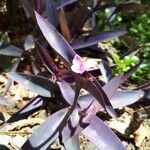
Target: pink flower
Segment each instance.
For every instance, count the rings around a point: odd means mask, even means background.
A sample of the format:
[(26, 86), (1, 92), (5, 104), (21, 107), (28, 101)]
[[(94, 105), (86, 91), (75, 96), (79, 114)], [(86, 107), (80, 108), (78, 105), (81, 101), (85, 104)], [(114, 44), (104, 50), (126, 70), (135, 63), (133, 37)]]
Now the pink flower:
[(86, 70), (81, 57), (80, 57), (77, 53), (73, 59), (72, 63), (73, 65), (72, 64), (71, 69), (73, 72), (82, 74), (82, 73), (86, 71), (84, 70)]

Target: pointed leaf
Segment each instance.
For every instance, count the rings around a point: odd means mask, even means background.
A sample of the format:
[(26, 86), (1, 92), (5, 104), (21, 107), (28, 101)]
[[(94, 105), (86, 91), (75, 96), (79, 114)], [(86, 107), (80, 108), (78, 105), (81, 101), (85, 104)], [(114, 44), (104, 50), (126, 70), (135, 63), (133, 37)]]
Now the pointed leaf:
[(125, 81), (126, 80), (137, 70), (142, 63), (143, 62), (139, 62), (139, 63), (135, 65), (135, 66), (130, 69), (125, 73), (124, 74), (123, 80)]
[(74, 135), (75, 134), (73, 134), (78, 123), (79, 119), (79, 111), (77, 107), (77, 101), (79, 97), (80, 92), (82, 84), (82, 82), (80, 76), (76, 75), (78, 76), (75, 75), (75, 84), (76, 82), (75, 93), (73, 103), (70, 109), (69, 115), (68, 118), (69, 118), (67, 123), (63, 130), (62, 131), (63, 138), (62, 136), (63, 143), (64, 142)]
[[(96, 101), (94, 97), (93, 96), (89, 94), (85, 94), (85, 95), (80, 96), (78, 101), (79, 105), (81, 108), (81, 110), (83, 110), (87, 108), (88, 107), (91, 102), (92, 104), (93, 99), (94, 100)], [(101, 108), (102, 109), (104, 110), (102, 106), (98, 103), (98, 104)], [(98, 108), (98, 107), (97, 106), (97, 108)]]
[[(80, 135), (79, 134), (80, 132), (88, 126), (95, 115), (96, 115), (97, 111), (96, 107), (91, 103), (87, 105), (89, 106), (84, 109), (86, 110), (82, 110), (82, 112), (78, 112), (80, 111), (78, 109), (77, 111), (77, 107), (75, 112), (71, 114), (71, 118), (70, 119), (65, 127), (62, 132), (63, 142), (65, 142), (70, 138), (74, 136)], [(80, 113), (80, 117), (79, 114), (79, 113)]]
[(112, 78), (111, 80), (106, 83), (103, 87), (104, 92), (105, 92), (109, 99), (112, 97), (115, 92), (119, 87), (120, 86), (122, 81), (123, 81), (123, 74), (121, 74), (117, 76)]
[(44, 150), (47, 149), (54, 140), (56, 140), (56, 139), (59, 135), (59, 133), (62, 129), (65, 124), (63, 123), (62, 122), (65, 117), (67, 110), (68, 109), (63, 109), (59, 111), (58, 111), (52, 115), (39, 127), (25, 143), (22, 147), (21, 149), (24, 150), (38, 150), (36, 149), (40, 150)]
[(95, 145), (97, 149), (104, 150), (110, 150), (108, 149), (115, 150), (126, 150), (125, 148), (119, 139), (112, 131), (112, 130), (107, 127), (99, 118), (95, 116), (88, 127), (82, 131), (82, 132), (87, 139), (88, 139)]
[(55, 91), (57, 87), (56, 88), (56, 84), (55, 84), (51, 81), (44, 77), (35, 75), (29, 75), (21, 73), (10, 72), (8, 75), (14, 80), (19, 83), (23, 85), (27, 88), (34, 92), (35, 92), (42, 96), (47, 97), (51, 97), (52, 93), (54, 93), (54, 91)]
[(117, 117), (116, 116), (115, 112), (107, 96), (103, 90), (101, 86), (97, 80), (92, 76), (90, 75), (89, 79), (85, 78), (87, 79), (82, 80), (83, 84), (83, 88), (89, 92), (100, 104), (109, 114), (110, 115), (113, 117)]
[(46, 2), (45, 3), (46, 7), (45, 11), (44, 11), (42, 16), (45, 16), (43, 17), (48, 18), (48, 22), (50, 22), (53, 26), (57, 28), (59, 24), (58, 16), (55, 3), (54, 0), (45, 0)]
[(45, 99), (39, 96), (36, 96), (36, 97), (32, 99), (22, 108), (13, 114), (12, 115), (6, 122), (7, 123), (11, 123), (17, 121), (21, 119), (25, 119), (27, 117), (32, 114), (40, 108), (41, 108), (42, 105), (43, 107), (43, 99)]
[(11, 45), (10, 46), (0, 49), (0, 55), (4, 55), (8, 56), (19, 57), (22, 55), (23, 51), (23, 50), (15, 46)]
[(113, 38), (119, 37), (120, 36), (124, 34), (126, 32), (119, 30), (115, 30), (117, 31), (107, 31), (98, 33), (94, 35), (92, 35), (88, 37), (83, 37), (79, 38), (74, 41), (73, 42), (71, 45), (72, 46), (74, 50), (83, 48), (94, 45), (94, 44), (98, 44), (98, 43), (103, 41), (110, 40)]
[(67, 102), (71, 105), (73, 104), (74, 98), (75, 97), (75, 93), (68, 83), (66, 81), (62, 80), (61, 81), (57, 81), (57, 83), (61, 91), (62, 95)]
[(63, 58), (66, 63), (66, 64), (70, 66), (75, 55), (76, 54), (72, 48), (67, 42), (58, 32), (52, 25), (36, 12), (35, 11), (37, 21), (40, 28), (43, 34), (53, 49)]
[[(8, 77), (8, 78), (7, 82), (5, 86), (5, 90), (4, 94), (6, 95), (10, 88), (12, 84), (13, 80), (12, 79)], [(15, 72), (16, 71), (21, 60), (21, 57), (19, 57), (12, 67), (10, 71), (11, 72)]]
[(74, 136), (75, 131), (78, 124), (80, 118), (79, 113), (79, 111), (77, 107), (76, 107), (71, 114), (67, 123), (65, 127), (63, 128), (62, 133), (62, 142), (64, 143), (65, 142), (73, 136)]
[[(112, 105), (114, 104), (111, 102), (111, 98), (115, 93), (120, 85), (123, 78), (123, 74), (119, 75), (113, 78), (105, 84), (102, 88), (106, 94), (108, 98), (108, 100), (109, 98)], [(88, 105), (90, 103), (95, 99), (96, 99), (96, 96), (94, 99), (94, 94), (93, 96), (88, 94), (87, 94), (85, 95), (84, 95), (80, 97), (78, 102), (82, 109), (85, 109)], [(99, 105), (99, 104), (95, 102), (95, 106), (97, 106), (97, 108), (99, 111), (103, 110), (102, 107), (104, 108), (103, 105)], [(93, 89), (95, 88), (93, 88), (88, 88), (92, 90)], [(91, 85), (88, 86), (91, 87)]]
[(58, 77), (58, 73), (59, 69), (58, 68), (51, 57), (48, 53), (46, 49), (41, 45), (37, 42), (36, 43), (36, 49), (39, 56), (41, 60), (50, 73), (51, 73), (55, 76)]
[(100, 65), (100, 69), (105, 82), (106, 84), (112, 77), (112, 75), (111, 70), (109, 66), (106, 62), (102, 61), (101, 60), (99, 67)]
[[(141, 90), (117, 90), (119, 91), (115, 91), (115, 92), (111, 98), (110, 101), (114, 109), (127, 106), (128, 105), (130, 105), (136, 102), (141, 98), (144, 96), (144, 92)], [(89, 104), (90, 103), (94, 100), (95, 100), (94, 97), (89, 94), (85, 94), (87, 95), (80, 96), (79, 100), (78, 102), (82, 110), (86, 108)], [(97, 109), (98, 111), (102, 111), (104, 110), (100, 104), (96, 101), (94, 101), (93, 104)]]
[(118, 108), (128, 106), (126, 105), (130, 105), (136, 102), (141, 98), (144, 96), (144, 92), (141, 90), (132, 90), (134, 91), (130, 90), (118, 90), (118, 92), (117, 90), (113, 96), (112, 95), (111, 102), (114, 108)]
[[(95, 115), (97, 111), (102, 111), (104, 110), (101, 106), (97, 101), (92, 102), (94, 99), (94, 97), (89, 94), (83, 96), (81, 96), (78, 101), (79, 105), (80, 105), (81, 109), (82, 110), (87, 109), (85, 114), (81, 117), (81, 119), (78, 125), (76, 126), (73, 125), (73, 121), (75, 120), (70, 120), (70, 122), (68, 122), (66, 126), (63, 130), (62, 135), (63, 133), (63, 141), (65, 141), (67, 140), (74, 135), (76, 135), (80, 133), (91, 121)], [(114, 108), (118, 108), (123, 107), (127, 105), (133, 104), (135, 102), (140, 99), (143, 94), (143, 92), (141, 91), (133, 91), (125, 90), (123, 91), (116, 91), (112, 98), (110, 100)], [(75, 116), (77, 115), (73, 114), (71, 115), (75, 115), (71, 118), (76, 118)], [(91, 106), (89, 107), (90, 106), (89, 105), (91, 102)], [(93, 108), (97, 108), (98, 109), (93, 109)], [(88, 106), (89, 108), (88, 109), (87, 108)]]
[(80, 150), (80, 147), (79, 136), (75, 136), (69, 139), (69, 140), (64, 143), (64, 145), (66, 149), (67, 150)]
[(28, 35), (25, 40), (24, 46), (25, 50), (29, 50), (34, 48), (35, 46), (34, 39), (33, 35)]

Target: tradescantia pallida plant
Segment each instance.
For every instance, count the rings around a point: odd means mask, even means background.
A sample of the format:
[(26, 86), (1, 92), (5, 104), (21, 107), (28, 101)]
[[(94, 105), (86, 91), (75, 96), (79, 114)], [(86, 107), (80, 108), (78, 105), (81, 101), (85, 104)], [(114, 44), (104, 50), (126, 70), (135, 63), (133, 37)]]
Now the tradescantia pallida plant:
[[(99, 149), (112, 149), (117, 150), (125, 149), (118, 137), (95, 115), (100, 111), (106, 111), (111, 117), (117, 117), (114, 108), (121, 107), (132, 103), (138, 100), (143, 94), (143, 92), (139, 90), (135, 91), (121, 90), (117, 90), (121, 83), (127, 79), (131, 74), (140, 65), (138, 64), (133, 68), (127, 72), (119, 75), (110, 79), (106, 72), (110, 69), (107, 63), (101, 63), (100, 67), (102, 73), (105, 77), (107, 82), (103, 87), (100, 83), (85, 67), (81, 57), (77, 54), (64, 38), (61, 35), (52, 25), (36, 12), (35, 11), (36, 18), (39, 26), (44, 36), (58, 56), (59, 56), (64, 63), (67, 69), (63, 72), (59, 69), (48, 53), (38, 41), (35, 41), (36, 45), (36, 49), (39, 56), (43, 63), (46, 67), (55, 77), (55, 81), (50, 81), (42, 77), (35, 76), (37, 80), (41, 79), (43, 84), (47, 82), (51, 88), (49, 90), (53, 91), (56, 83), (59, 87), (62, 95), (69, 105), (69, 106), (58, 111), (51, 115), (33, 134), (25, 143), (22, 147), (23, 150), (30, 149), (46, 149), (60, 136), (62, 137), (62, 141), (67, 148), (68, 142), (72, 143), (72, 147), (79, 150), (78, 136), (81, 131), (85, 136), (88, 139)], [(33, 99), (23, 108), (14, 114), (6, 123), (10, 123), (27, 116), (39, 108), (42, 104), (45, 98), (40, 96)], [(32, 84), (35, 83), (31, 79), (31, 76), (23, 74), (17, 74), (13, 72), (9, 75), (17, 81), (24, 81), (22, 82), (25, 86), (25, 80), (27, 81), (31, 80)], [(66, 71), (69, 78), (72, 78), (75, 83), (75, 90), (73, 90), (69, 84), (66, 79)], [(79, 95), (82, 88), (90, 93), (82, 96)], [(120, 97), (126, 94), (126, 101), (121, 101)], [(41, 94), (40, 92), (38, 93), (44, 96), (44, 94)]]
[[(95, 115), (100, 111), (105, 111), (112, 117), (117, 117), (114, 109), (128, 105), (133, 103), (140, 99), (143, 94), (142, 90), (133, 90), (133, 91), (118, 89), (122, 82), (126, 80), (138, 67), (140, 63), (136, 65), (127, 72), (112, 78), (110, 66), (105, 62), (101, 62), (100, 67), (101, 72), (105, 80), (105, 84), (101, 84), (100, 80), (97, 80), (95, 76), (99, 76), (99, 69), (92, 71), (86, 69), (81, 57), (74, 51), (74, 45), (78, 47), (83, 47), (89, 45), (88, 42), (94, 43), (98, 42), (90, 38), (83, 40), (83, 37), (71, 46), (52, 24), (36, 12), (32, 15), (36, 18), (38, 25), (49, 44), (65, 65), (66, 69), (60, 69), (44, 47), (39, 41), (39, 39), (35, 39), (35, 48), (40, 59), (47, 69), (53, 76), (55, 80), (49, 80), (43, 76), (35, 75), (29, 75), (21, 73), (18, 73), (14, 71), (9, 74), (12, 79), (24, 85), (33, 91), (37, 92), (39, 95), (29, 101), (30, 102), (13, 115), (6, 123), (10, 123), (25, 118), (43, 106), (44, 102), (56, 97), (58, 89), (59, 88), (64, 99), (67, 103), (67, 106), (57, 111), (47, 118), (47, 119), (24, 144), (21, 149), (25, 150), (29, 149), (34, 150), (41, 150), (48, 149), (51, 144), (60, 136), (62, 141), (67, 150), (73, 148), (77, 150), (79, 149), (79, 133), (82, 132), (86, 138), (90, 140), (97, 148), (105, 150), (109, 149), (116, 150), (121, 150), (125, 148), (119, 139), (103, 122), (102, 120)], [(112, 34), (101, 34), (102, 39), (108, 39), (122, 35), (124, 32), (118, 31), (120, 32), (112, 32)], [(88, 94), (80, 96), (81, 89), (87, 90)], [(73, 82), (75, 86), (75, 90), (70, 86), (69, 82)], [(70, 148), (68, 148), (68, 143), (72, 143)]]

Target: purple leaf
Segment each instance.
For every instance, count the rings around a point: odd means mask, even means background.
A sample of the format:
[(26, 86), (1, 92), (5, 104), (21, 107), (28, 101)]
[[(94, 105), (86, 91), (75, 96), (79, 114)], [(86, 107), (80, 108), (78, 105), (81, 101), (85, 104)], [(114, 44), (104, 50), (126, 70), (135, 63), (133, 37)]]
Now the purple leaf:
[(110, 100), (114, 108), (118, 108), (133, 104), (134, 103), (138, 101), (138, 100), (144, 96), (144, 92), (141, 90), (118, 90), (118, 92), (117, 90), (113, 96), (112, 96), (111, 100)]
[(124, 74), (123, 81), (127, 80), (139, 67), (142, 63), (143, 62), (140, 62), (126, 72)]
[(26, 51), (34, 48), (35, 46), (34, 39), (33, 35), (31, 35), (29, 34), (26, 38), (25, 40), (24, 47)]
[(6, 98), (2, 95), (0, 95), (0, 105), (8, 105), (9, 104)]
[[(66, 126), (63, 130), (62, 135), (63, 133), (63, 141), (65, 141), (69, 139), (71, 137), (80, 133), (90, 122), (98, 111), (102, 111), (104, 110), (102, 107), (96, 100), (94, 101), (94, 97), (89, 94), (83, 96), (81, 96), (78, 101), (79, 105), (81, 108), (81, 110), (87, 110), (83, 113), (82, 111), (83, 116), (81, 117), (78, 125), (76, 126), (77, 125), (73, 122), (77, 119), (73, 120), (70, 119)], [(143, 94), (143, 92), (141, 91), (129, 91), (125, 90), (123, 91), (116, 91), (114, 95), (112, 97), (110, 101), (115, 109), (116, 108), (117, 108), (132, 104), (133, 103), (140, 99)], [(72, 116), (71, 118), (77, 118), (74, 116), (78, 116), (78, 113), (77, 109), (75, 114), (75, 112), (70, 115)], [(89, 105), (89, 104), (91, 104), (90, 108)], [(93, 100), (94, 102), (92, 102)]]
[(75, 93), (68, 83), (66, 81), (62, 80), (61, 81), (57, 81), (57, 83), (61, 91), (62, 95), (67, 102), (71, 105), (73, 104)]
[(58, 0), (57, 4), (56, 2), (57, 8), (58, 9), (60, 9), (66, 6), (67, 5), (71, 4), (79, 0)]
[(115, 112), (107, 96), (103, 90), (101, 86), (97, 80), (92, 76), (90, 75), (89, 77), (84, 79), (83, 81), (82, 79), (83, 84), (83, 88), (89, 92), (100, 104), (112, 117), (116, 117)]
[(83, 37), (79, 38), (74, 41), (73, 42), (71, 45), (72, 46), (74, 50), (83, 48), (94, 45), (94, 44), (98, 44), (98, 43), (103, 41), (110, 40), (113, 38), (119, 37), (120, 36), (124, 34), (126, 32), (119, 30), (115, 30), (117, 31), (106, 31), (98, 33), (94, 35), (92, 35), (88, 37)]
[[(120, 90), (122, 91), (116, 91), (115, 94), (114, 93), (111, 99), (110, 98), (111, 105), (112, 103), (113, 108), (117, 108), (126, 106), (132, 104), (140, 99), (143, 95), (144, 94), (143, 91), (140, 90), (138, 91)], [(96, 112), (101, 111), (103, 111), (104, 110), (100, 104), (95, 100), (94, 101), (94, 97), (88, 94), (87, 95), (81, 96), (78, 101), (80, 108), (81, 106), (81, 110), (82, 110), (86, 109), (89, 105), (91, 102), (93, 107), (96, 107), (96, 111), (95, 114), (91, 114), (91, 113), (90, 111), (90, 116), (88, 117), (90, 120), (95, 116)], [(83, 130), (84, 129), (80, 127), (79, 125), (76, 129), (75, 133), (74, 133), (75, 135)], [(92, 113), (94, 112), (93, 110)]]
[(74, 81), (74, 80), (73, 76), (64, 76), (66, 77), (62, 77), (65, 81), (69, 83), (73, 83)]
[(22, 55), (23, 51), (23, 50), (15, 46), (11, 45), (10, 46), (0, 49), (0, 55), (4, 55), (8, 56), (19, 57)]
[(103, 87), (104, 92), (105, 92), (109, 99), (112, 97), (115, 92), (119, 87), (121, 83), (123, 80), (123, 74), (121, 74), (119, 75), (115, 77), (114, 77), (106, 83)]
[(90, 124), (90, 123), (93, 118), (93, 116), (95, 116), (97, 112), (97, 108), (93, 105), (92, 106), (93, 102), (93, 100), (89, 105), (83, 112), (83, 114), (81, 114), (81, 118), (80, 121), (82, 121), (78, 124), (80, 124), (80, 126), (84, 127), (85, 125), (88, 126), (85, 124)]
[(111, 68), (109, 66), (106, 62), (102, 61), (101, 60), (99, 67), (100, 65), (100, 69), (105, 82), (106, 84), (112, 77)]
[[(119, 91), (115, 91), (115, 92), (111, 98), (110, 101), (114, 109), (122, 107), (133, 104), (134, 103), (138, 101), (139, 99), (143, 97), (144, 93), (142, 90), (117, 90)], [(97, 109), (98, 111), (102, 111), (104, 110), (100, 104), (94, 99), (94, 97), (89, 94), (85, 94), (87, 95), (80, 96), (79, 100), (78, 102), (82, 110), (88, 107), (89, 103), (90, 103), (94, 100), (93, 104)]]
[(51, 46), (64, 60), (66, 64), (70, 67), (71, 64), (73, 59), (76, 54), (72, 48), (68, 43), (61, 35), (52, 25), (36, 12), (35, 11), (37, 21), (40, 28), (43, 34)]
[[(8, 77), (8, 80), (5, 86), (5, 90), (4, 94), (6, 95), (10, 88), (12, 84), (13, 80), (12, 79)], [(10, 72), (15, 72), (17, 69), (22, 57), (20, 56), (14, 64), (11, 69)]]
[(65, 149), (68, 150), (80, 150), (80, 146), (79, 137), (78, 135), (76, 136), (74, 136), (69, 139), (69, 140), (64, 143)]
[(44, 17), (47, 18), (48, 18), (48, 22), (50, 22), (53, 26), (57, 28), (59, 24), (58, 16), (55, 3), (54, 0), (45, 0), (46, 2), (45, 1), (46, 8), (43, 14)]
[[(89, 81), (87, 82), (89, 82), (88, 85), (85, 86), (85, 88), (88, 92), (89, 91), (90, 94), (93, 94), (91, 95), (87, 94), (88, 95), (84, 95), (80, 97), (78, 103), (79, 101), (79, 104), (83, 110), (84, 109), (87, 108), (90, 103), (95, 99), (98, 99), (98, 95), (96, 96), (93, 95), (95, 92), (95, 95), (98, 91), (97, 90), (98, 90), (96, 86), (96, 90), (93, 90), (95, 89), (95, 85)], [(120, 75), (119, 75), (113, 78), (105, 84), (102, 88), (106, 94), (109, 99), (114, 95), (120, 85), (123, 78), (123, 74), (122, 74)], [(97, 108), (100, 110), (102, 110), (102, 108), (103, 107), (104, 108), (105, 108), (103, 102), (101, 102), (100, 105), (96, 103), (97, 107), (98, 106)], [(101, 100), (103, 99), (101, 98), (100, 98)], [(102, 106), (102, 107), (101, 107), (101, 104)]]
[(66, 142), (67, 140), (73, 136), (74, 136), (75, 131), (78, 124), (80, 118), (79, 114), (79, 110), (76, 108), (78, 107), (76, 107), (71, 114), (67, 123), (65, 127), (63, 128), (62, 133), (62, 142)]
[[(89, 106), (90, 103), (92, 103), (93, 100), (95, 100), (95, 98), (92, 95), (89, 94), (86, 94), (79, 97), (78, 103), (81, 108), (81, 110), (83, 110), (86, 109)], [(102, 110), (104, 110), (101, 105), (98, 103), (98, 105), (97, 106), (100, 106)], [(98, 107), (97, 108), (98, 108)]]
[(44, 47), (37, 42), (36, 43), (36, 49), (41, 60), (50, 73), (51, 73), (55, 76), (58, 77), (58, 74), (59, 70), (57, 66), (56, 65), (47, 51)]
[(36, 111), (41, 108), (42, 105), (43, 107), (43, 100), (45, 99), (39, 96), (36, 96), (36, 97), (32, 99), (22, 108), (13, 114), (6, 122), (7, 123), (11, 123), (15, 121), (17, 121), (21, 119), (24, 119), (35, 112)]
[(77, 107), (76, 107), (71, 115), (67, 124), (63, 130), (62, 132), (63, 142), (65, 142), (70, 138), (73, 136), (77, 136), (80, 132), (88, 126), (93, 118), (93, 116), (95, 116), (97, 111), (96, 107), (90, 103), (86, 109), (82, 111), (82, 114), (81, 112), (79, 116), (79, 111)]
[(38, 68), (36, 63), (35, 62), (31, 62), (31, 67), (33, 71), (33, 74), (38, 75), (40, 72)]
[(29, 75), (21, 73), (12, 72), (11, 71), (8, 75), (14, 80), (19, 83), (20, 83), (26, 87), (27, 88), (34, 92), (35, 92), (42, 96), (47, 97), (51, 97), (52, 93), (54, 93), (54, 89), (55, 91), (57, 87), (56, 88), (56, 84), (44, 77), (35, 75)]
[(71, 107), (72, 111), (73, 110), (75, 109), (77, 105), (77, 101), (79, 97), (80, 91), (82, 87), (82, 79), (80, 75), (76, 74), (74, 74), (75, 82), (75, 94), (73, 103)]
[(66, 122), (68, 118), (66, 118), (66, 114), (68, 110), (66, 108), (59, 111), (58, 111), (49, 117), (48, 118), (32, 135), (25, 143), (22, 147), (21, 149), (24, 150), (35, 150), (39, 149), (43, 150), (47, 149), (54, 140), (59, 136), (59, 131), (60, 133), (62, 129), (66, 123)]
[(74, 98), (73, 103), (70, 109), (70, 113), (68, 114), (70, 114), (69, 119), (67, 123), (65, 128), (64, 128), (62, 132), (64, 133), (62, 133), (63, 135), (63, 142), (64, 140), (64, 139), (68, 139), (73, 136), (74, 130), (76, 127), (78, 123), (79, 119), (79, 115), (78, 111), (79, 111), (77, 108), (77, 101), (79, 97), (80, 92), (82, 85), (81, 77), (76, 74), (75, 77), (75, 84), (76, 82), (75, 86), (76, 84)]
[(90, 140), (96, 147), (97, 149), (104, 150), (110, 150), (108, 149), (115, 150), (126, 150), (126, 149), (123, 145), (119, 139), (112, 131), (112, 130), (107, 127), (99, 118), (95, 116), (92, 120), (89, 126), (82, 131), (82, 132), (86, 138)]

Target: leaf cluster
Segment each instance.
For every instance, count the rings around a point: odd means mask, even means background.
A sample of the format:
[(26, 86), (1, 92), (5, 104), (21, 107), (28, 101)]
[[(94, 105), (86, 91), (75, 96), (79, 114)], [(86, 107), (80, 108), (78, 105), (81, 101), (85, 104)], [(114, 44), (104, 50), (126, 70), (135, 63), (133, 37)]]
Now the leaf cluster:
[[(116, 118), (117, 115), (114, 109), (128, 105), (133, 103), (140, 99), (144, 94), (143, 90), (125, 90), (120, 87), (121, 83), (128, 79), (133, 72), (140, 66), (141, 62), (136, 63), (127, 70), (118, 74), (117, 76), (112, 76), (112, 66), (102, 60), (98, 68), (91, 70), (85, 70), (81, 73), (77, 73), (71, 69), (77, 55), (84, 49), (91, 50), (91, 47), (103, 41), (119, 37), (125, 33), (123, 30), (115, 29), (108, 31), (103, 31), (99, 32), (94, 26), (94, 12), (100, 9), (105, 9), (108, 7), (122, 8), (126, 6), (126, 2), (121, 4), (113, 3), (100, 3), (99, 1), (92, 6), (90, 1), (85, 2), (74, 0), (59, 0), (55, 1), (51, 0), (35, 0), (33, 5), (26, 0), (21, 0), (20, 2), (33, 26), (39, 32), (40, 27), (41, 33), (28, 37), (25, 42), (25, 51), (22, 51), (16, 47), (12, 46), (0, 50), (2, 55), (10, 54), (8, 55), (17, 57), (17, 60), (11, 70), (8, 74), (10, 78), (9, 82), (15, 81), (22, 84), (31, 90), (37, 93), (38, 95), (30, 100), (25, 106), (12, 115), (3, 125), (26, 118), (33, 113), (43, 107), (44, 103), (46, 102), (59, 100), (59, 103), (66, 103), (50, 116), (47, 119), (32, 135), (24, 144), (21, 148), (23, 150), (46, 150), (58, 137), (66, 149), (70, 149), (73, 147), (77, 150), (79, 149), (79, 133), (82, 132), (86, 138), (90, 140), (98, 149), (103, 149), (122, 150), (126, 149), (114, 132), (105, 125), (101, 119), (97, 117), (97, 112), (107, 112), (112, 117)], [(32, 53), (35, 58), (38, 58), (49, 74), (51, 78), (45, 77), (43, 72), (33, 65), (34, 74), (27, 74), (16, 71), (22, 58), (27, 51), (31, 51), (35, 50), (36, 54)], [(84, 30), (86, 22), (90, 20), (90, 18), (93, 23), (87, 30)], [(2, 104), (7, 105), (7, 100), (3, 97), (1, 97), (0, 102)], [(60, 67), (55, 60), (55, 58), (59, 58), (60, 62), (63, 62), (63, 67)], [(87, 90), (87, 94), (81, 95), (81, 89)], [(102, 73), (104, 79), (103, 81), (98, 78)], [(55, 57), (51, 56), (54, 51)], [(12, 55), (12, 48), (14, 53)], [(74, 85), (74, 88), (70, 85)]]

